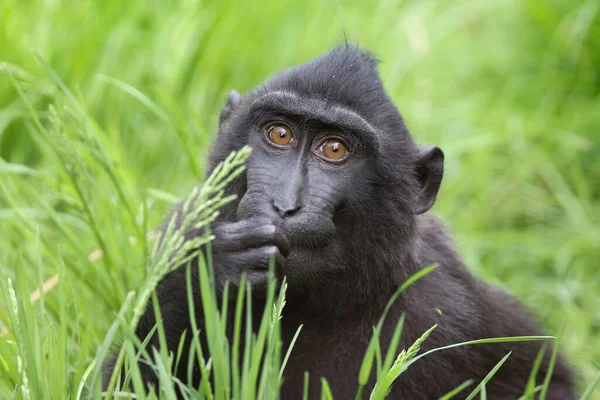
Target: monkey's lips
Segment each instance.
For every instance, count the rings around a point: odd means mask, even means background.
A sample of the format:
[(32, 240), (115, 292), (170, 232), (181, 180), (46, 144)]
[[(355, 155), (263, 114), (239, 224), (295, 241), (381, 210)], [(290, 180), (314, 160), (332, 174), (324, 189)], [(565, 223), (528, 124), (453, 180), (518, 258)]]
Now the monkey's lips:
[(336, 229), (333, 220), (321, 218), (318, 219), (307, 216), (299, 215), (291, 218), (281, 219), (274, 222), (285, 236), (293, 247), (308, 247), (313, 248), (326, 246), (332, 240), (335, 235)]

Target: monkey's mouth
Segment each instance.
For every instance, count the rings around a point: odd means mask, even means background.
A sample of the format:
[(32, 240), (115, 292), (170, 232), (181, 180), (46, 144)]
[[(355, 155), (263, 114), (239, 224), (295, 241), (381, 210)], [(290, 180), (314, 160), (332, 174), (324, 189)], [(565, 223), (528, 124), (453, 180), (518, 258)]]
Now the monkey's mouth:
[(334, 223), (330, 220), (325, 220), (321, 219), (316, 221), (312, 218), (300, 216), (292, 218), (277, 221), (276, 225), (280, 228), (282, 233), (288, 240), (293, 249), (294, 247), (311, 248), (325, 247), (334, 238), (336, 230)]
[(263, 197), (258, 195), (259, 192), (255, 191), (251, 194), (247, 194), (243, 196), (238, 206), (237, 213), (238, 220), (259, 217), (264, 217), (269, 219), (280, 231), (287, 239), (292, 247), (317, 248), (326, 246), (334, 237), (336, 233), (336, 227), (333, 221), (332, 217), (323, 212), (307, 211), (302, 211), (292, 216), (281, 217), (274, 212), (269, 202), (264, 201)]

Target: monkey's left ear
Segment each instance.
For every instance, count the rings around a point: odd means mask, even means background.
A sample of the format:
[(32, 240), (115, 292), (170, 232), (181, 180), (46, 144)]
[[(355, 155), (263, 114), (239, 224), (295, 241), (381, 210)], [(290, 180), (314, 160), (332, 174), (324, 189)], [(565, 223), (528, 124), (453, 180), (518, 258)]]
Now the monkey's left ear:
[(235, 90), (231, 90), (228, 95), (227, 101), (225, 105), (222, 109), (220, 113), (219, 121), (219, 125), (220, 125), (227, 120), (235, 109), (241, 104), (242, 100), (242, 96)]
[(419, 185), (419, 196), (417, 205), (415, 210), (415, 214), (422, 214), (429, 210), (434, 204), (442, 181), (444, 164), (444, 154), (442, 150), (435, 146), (428, 146), (420, 148), (416, 168), (416, 173)]

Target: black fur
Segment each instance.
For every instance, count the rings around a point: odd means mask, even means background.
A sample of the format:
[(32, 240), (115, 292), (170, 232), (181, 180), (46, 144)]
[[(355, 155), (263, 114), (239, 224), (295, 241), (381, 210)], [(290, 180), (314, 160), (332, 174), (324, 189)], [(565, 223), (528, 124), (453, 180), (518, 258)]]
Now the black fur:
[[(301, 399), (304, 370), (311, 375), (310, 398), (319, 398), (320, 389), (319, 377), (326, 377), (336, 399), (352, 399), (356, 393), (358, 371), (369, 339), (387, 301), (407, 277), (436, 262), (439, 268), (409, 288), (394, 304), (383, 328), (381, 341), (385, 347), (402, 312), (407, 314), (399, 348), (406, 348), (434, 324), (440, 324), (423, 346), (423, 350), (473, 339), (506, 336), (539, 335), (539, 329), (524, 307), (515, 299), (472, 275), (464, 266), (445, 230), (434, 216), (424, 214), (435, 202), (443, 171), (443, 152), (437, 147), (419, 148), (413, 141), (401, 117), (385, 91), (378, 75), (376, 60), (368, 53), (347, 45), (303, 65), (284, 71), (242, 98), (233, 91), (221, 115), (219, 133), (210, 161), (211, 170), (231, 152), (249, 143), (253, 150), (246, 174), (232, 184), (231, 190), (239, 195), (239, 200), (224, 209), (215, 231), (214, 258), (218, 288), (227, 280), (235, 284), (244, 269), (258, 292), (255, 304), (260, 308), (260, 289), (265, 286), (268, 257), (275, 255), (279, 273), (288, 276), (289, 288), (281, 326), (285, 350), (300, 323), (304, 326), (286, 368), (281, 395), (282, 399)], [(542, 343), (536, 341), (473, 346), (443, 351), (418, 361), (394, 383), (389, 399), (435, 399), (469, 379), (480, 381), (509, 350), (513, 353), (486, 388), (490, 399), (516, 399), (521, 393)], [(171, 351), (175, 349), (181, 332), (189, 327), (183, 268), (164, 279), (157, 290)], [(343, 139), (352, 152), (343, 164), (329, 164), (316, 156), (315, 148), (328, 134)], [(559, 356), (547, 398), (555, 400), (573, 400), (572, 373)], [(265, 131), (272, 123), (284, 123), (294, 134), (293, 146), (279, 151), (265, 143)], [(151, 306), (138, 327), (138, 335), (143, 338), (154, 324)], [(537, 377), (540, 384), (548, 367), (547, 356)], [(145, 378), (151, 383), (157, 379), (146, 369)], [(106, 376), (113, 369), (111, 364), (105, 368)]]

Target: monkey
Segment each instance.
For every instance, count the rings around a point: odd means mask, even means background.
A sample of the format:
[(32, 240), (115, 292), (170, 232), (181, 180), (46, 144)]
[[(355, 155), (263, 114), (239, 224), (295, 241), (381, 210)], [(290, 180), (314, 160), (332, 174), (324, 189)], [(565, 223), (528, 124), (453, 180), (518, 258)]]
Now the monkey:
[[(320, 376), (327, 379), (335, 399), (354, 399), (358, 385), (358, 372), (374, 329), (389, 299), (407, 279), (432, 264), (439, 266), (403, 291), (391, 306), (378, 338), (384, 349), (388, 346), (399, 318), (406, 316), (398, 349), (406, 349), (433, 325), (437, 324), (421, 351), (470, 340), (498, 337), (540, 335), (540, 327), (523, 304), (502, 290), (476, 277), (464, 264), (445, 225), (429, 211), (437, 199), (443, 176), (445, 154), (438, 146), (418, 146), (383, 85), (378, 70), (379, 61), (372, 52), (347, 43), (301, 65), (284, 70), (243, 96), (231, 90), (219, 117), (218, 132), (209, 160), (209, 173), (232, 152), (248, 144), (252, 149), (245, 172), (232, 182), (228, 190), (239, 197), (223, 208), (214, 226), (212, 247), (216, 293), (222, 297), (225, 281), (235, 288), (244, 272), (253, 291), (253, 304), (259, 309), (269, 277), (268, 264), (273, 259), (278, 282), (284, 276), (288, 284), (281, 322), (282, 347), (288, 348), (299, 325), (303, 325), (285, 368), (280, 396), (284, 399), (302, 399), (305, 370), (311, 378), (309, 398), (318, 398), (321, 392)], [(437, 399), (469, 379), (480, 382), (508, 352), (512, 354), (485, 387), (489, 399), (516, 399), (522, 395), (542, 343), (536, 340), (475, 345), (444, 350), (418, 360), (395, 381), (387, 398), (398, 400)], [(176, 352), (182, 330), (190, 330), (184, 267), (167, 274), (156, 289), (170, 351)], [(547, 398), (555, 400), (575, 399), (574, 373), (560, 353), (555, 362)], [(150, 303), (135, 332), (143, 340), (156, 323)], [(540, 385), (550, 365), (548, 350), (539, 369), (536, 383)], [(158, 381), (148, 368), (141, 370), (148, 385)], [(198, 385), (198, 376), (190, 383), (184, 370), (174, 372), (184, 382)], [(200, 298), (194, 298), (197, 321), (202, 321)], [(104, 368), (104, 386), (114, 366), (114, 361)], [(155, 334), (148, 345), (159, 347)], [(374, 386), (373, 372), (365, 392)], [(188, 239), (201, 233), (187, 232)]]

